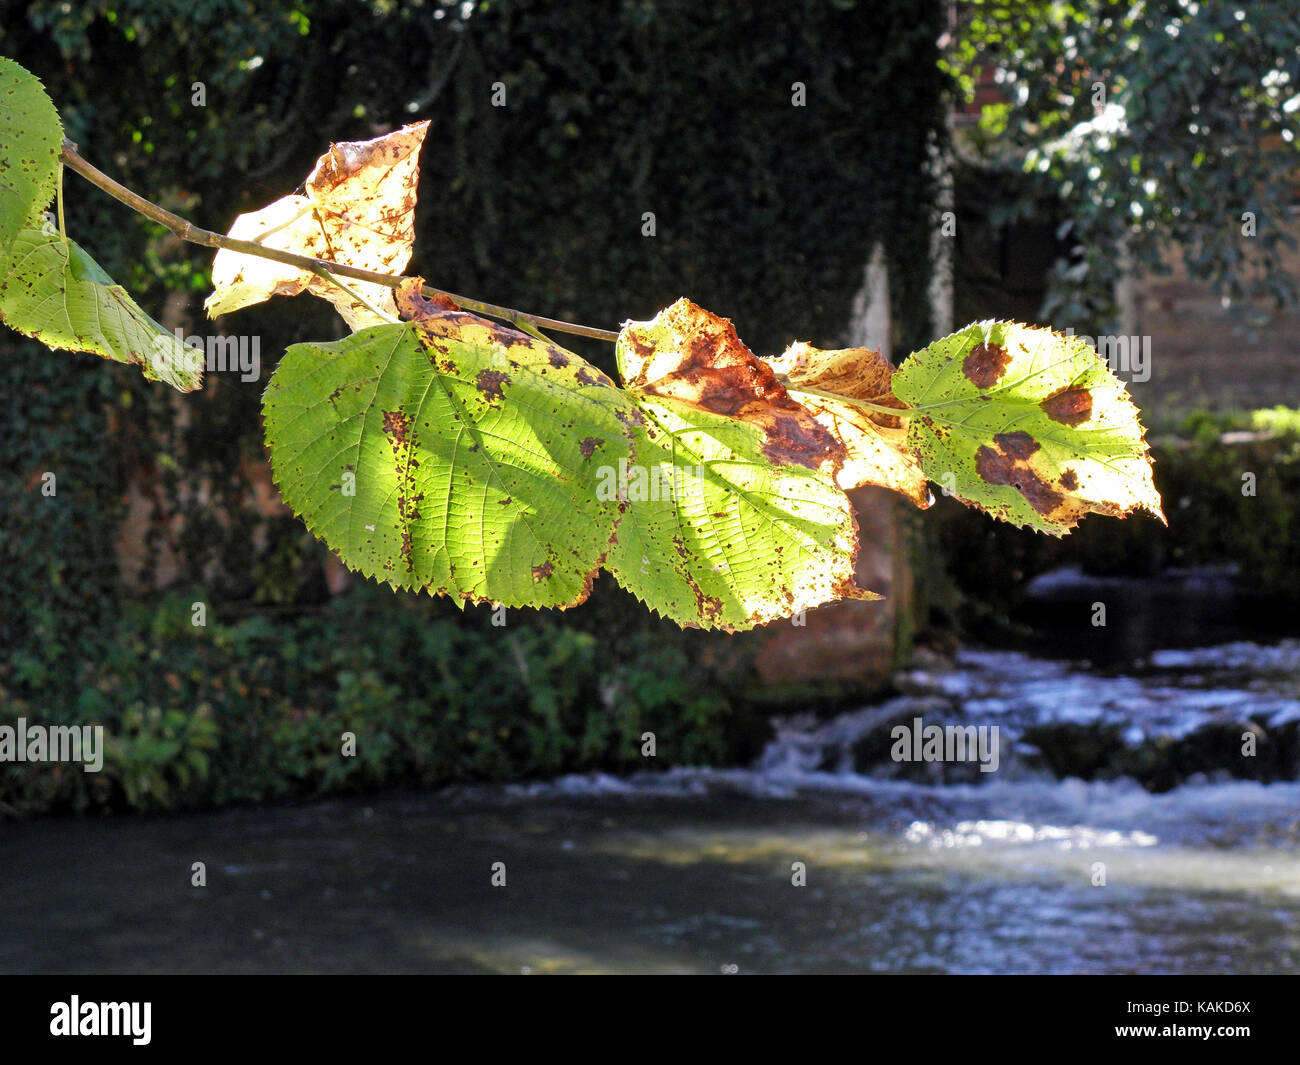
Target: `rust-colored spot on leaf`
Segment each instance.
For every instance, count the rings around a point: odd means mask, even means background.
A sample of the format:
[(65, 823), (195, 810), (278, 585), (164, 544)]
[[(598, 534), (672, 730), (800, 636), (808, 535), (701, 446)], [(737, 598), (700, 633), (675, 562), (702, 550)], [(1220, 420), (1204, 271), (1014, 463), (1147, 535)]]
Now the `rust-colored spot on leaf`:
[[(680, 299), (649, 323), (627, 323), (620, 337), (628, 358), (625, 373), (628, 386), (645, 393), (672, 398), (718, 414), (743, 420), (760, 428), (765, 436), (764, 452), (769, 461), (814, 469), (833, 468), (843, 461), (845, 448), (806, 408), (791, 398), (768, 363), (757, 358), (739, 339), (733, 324), (684, 299)], [(647, 338), (661, 334), (657, 343)]]
[(1088, 420), (1092, 413), (1092, 393), (1086, 389), (1074, 387), (1068, 387), (1059, 390), (1040, 402), (1040, 406), (1049, 417), (1056, 421), (1071, 427), (1075, 427)]
[(612, 387), (613, 383), (609, 378), (598, 370), (584, 366), (576, 371), (575, 376), (579, 383), (589, 386), (599, 386)]
[(1068, 491), (1075, 491), (1078, 486), (1078, 479), (1074, 470), (1066, 468), (1062, 473), (1060, 479), (1061, 485)]
[(550, 578), (554, 568), (552, 562), (548, 561), (540, 565), (536, 565), (532, 566), (532, 576), (535, 581), (542, 581)]
[(596, 447), (604, 443), (603, 438), (586, 437), (580, 444), (580, 450), (585, 460), (592, 456)]
[(1010, 360), (1010, 355), (1005, 347), (996, 344), (982, 343), (972, 348), (963, 361), (962, 370), (964, 376), (980, 389), (991, 388), (1003, 375)]
[(1020, 460), (1027, 459), (1035, 453), (1041, 445), (1025, 431), (1014, 431), (1009, 433), (995, 434), (994, 443), (1003, 453)]
[(480, 371), (476, 379), (476, 387), (490, 400), (502, 399), (503, 395), (501, 385), (510, 381), (509, 375), (500, 371), (484, 369)]
[(570, 360), (564, 353), (554, 349), (548, 350), (548, 361), (553, 368), (562, 368), (568, 365)]
[(407, 444), (409, 428), (412, 421), (411, 417), (398, 410), (385, 411), (383, 415), (383, 431), (393, 438), (394, 447)]
[(1005, 449), (995, 450), (986, 446), (980, 446), (975, 455), (976, 470), (981, 477), (991, 484), (1012, 486), (1022, 494), (1034, 510), (1043, 515), (1050, 515), (1061, 505), (1065, 497), (1054, 489), (1021, 457)]

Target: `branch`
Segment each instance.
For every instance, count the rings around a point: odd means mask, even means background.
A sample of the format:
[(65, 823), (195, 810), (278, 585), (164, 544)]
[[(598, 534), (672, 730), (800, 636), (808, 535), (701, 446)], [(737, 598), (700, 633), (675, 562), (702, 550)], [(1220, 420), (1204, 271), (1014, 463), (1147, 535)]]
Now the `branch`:
[[(75, 144), (64, 138), (61, 161), (91, 183), (137, 212), (164, 227), (181, 240), (210, 248), (221, 248), (248, 255), (274, 260), (311, 272), (322, 271), (395, 289), (404, 278), (295, 254), (219, 234), (203, 229), (151, 202), (107, 176), (79, 155)], [(444, 295), (468, 310), (504, 320), (533, 336), (540, 328), (613, 342), (617, 340), (617, 332), (566, 322), (476, 300), (426, 286), (421, 291), (427, 296)]]

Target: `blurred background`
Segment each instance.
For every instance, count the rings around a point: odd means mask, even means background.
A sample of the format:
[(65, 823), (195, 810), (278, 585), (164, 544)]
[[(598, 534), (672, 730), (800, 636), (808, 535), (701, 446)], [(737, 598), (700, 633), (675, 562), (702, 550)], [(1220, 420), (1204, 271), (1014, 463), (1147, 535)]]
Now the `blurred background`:
[[(209, 372), (202, 390), (184, 397), (92, 355), (53, 353), (7, 329), (0, 336), (0, 718), (105, 726), (105, 769), (0, 762), (0, 967), (9, 970), (488, 970), (1289, 971), (1300, 965), (1300, 368), (1295, 361), (1300, 17), (1290, 3), (947, 3), (934, 0), (571, 3), (346, 0), (41, 0), (3, 8), (0, 50), (40, 76), (85, 159), (161, 205), (213, 231), (297, 188), (331, 141), (366, 139), (426, 118), (413, 272), (454, 293), (607, 329), (650, 316), (682, 295), (731, 320), (755, 353), (778, 354), (789, 342), (883, 348), (896, 360), (972, 319), (1009, 318), (1130, 341), (1131, 364), (1117, 368), (1143, 412), (1169, 524), (1092, 516), (1061, 542), (998, 523), (941, 495), (926, 513), (874, 489), (854, 494), (864, 538), (858, 577), (887, 601), (837, 604), (737, 637), (662, 623), (603, 576), (588, 603), (570, 612), (492, 612), (389, 591), (349, 574), (278, 500), (263, 446), (259, 396), (287, 344), (346, 334), (332, 307), (304, 295), (206, 322), (211, 254), (177, 240), (69, 173), (63, 182), (68, 231), (168, 329), (259, 338), (261, 379)], [(1001, 767), (893, 761), (890, 728), (917, 718), (1001, 727)], [(611, 373), (611, 345), (560, 338)], [(356, 757), (339, 757), (342, 732), (358, 736)], [(511, 870), (505, 890), (488, 880), (495, 861)]]

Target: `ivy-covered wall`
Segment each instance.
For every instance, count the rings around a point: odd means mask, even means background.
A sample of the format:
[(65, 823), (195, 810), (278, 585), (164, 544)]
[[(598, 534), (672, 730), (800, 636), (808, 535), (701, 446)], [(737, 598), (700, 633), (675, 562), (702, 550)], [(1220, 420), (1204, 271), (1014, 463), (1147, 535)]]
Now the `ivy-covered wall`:
[[(330, 140), (366, 139), (405, 121), (433, 120), (423, 160), (414, 271), (452, 292), (606, 327), (650, 315), (682, 294), (731, 319), (756, 352), (775, 352), (796, 337), (824, 347), (841, 344), (872, 245), (886, 248), (900, 350), (928, 341), (927, 287), (933, 192), (925, 161), (943, 126), (945, 81), (935, 65), (942, 6), (935, 0), (721, 3), (663, 0), (568, 4), (233, 0), (35, 0), (0, 19), (0, 50), (41, 76), (81, 154), (129, 186), (212, 230), (294, 189)], [(226, 698), (245, 666), (229, 654), (198, 655), (208, 678), (178, 686), (130, 681), (106, 648), (154, 646), (119, 574), (112, 550), (130, 492), (149, 504), (141, 585), (164, 547), (179, 560), (175, 601), (204, 600), (219, 625), (251, 624), (281, 672), (259, 673), (270, 692), (291, 690), (297, 624), (326, 610), (325, 551), (293, 518), (265, 515), (256, 495), (265, 480), (258, 398), (279, 353), (292, 341), (340, 337), (344, 328), (327, 305), (303, 296), (238, 313), (220, 326), (260, 340), (261, 380), (211, 373), (202, 393), (179, 398), (128, 369), (84, 355), (57, 355), (1, 330), (0, 623), (0, 700), (52, 720), (90, 717), (138, 734), (150, 712), (210, 705), (215, 734), (204, 764), (226, 758), (247, 738), (247, 705)], [(592, 677), (632, 655), (610, 633), (678, 649), (721, 700), (696, 716), (702, 740), (690, 757), (741, 757), (752, 732), (725, 693), (758, 644), (665, 627), (604, 580), (589, 604), (568, 614), (511, 618), (530, 632), (596, 634)], [(68, 229), (161, 320), (199, 334), (217, 331), (201, 317), (210, 255), (160, 233), (71, 174), (65, 180)], [(359, 663), (387, 638), (382, 611), (354, 611), (355, 627), (330, 629)], [(411, 600), (399, 608), (495, 640), (486, 612)], [(547, 770), (620, 761), (638, 720), (605, 745), (546, 762)], [(577, 341), (581, 353), (612, 370), (610, 346)], [(520, 659), (493, 642), (497, 669), (518, 672)], [(43, 472), (56, 473), (57, 496), (41, 495)], [(178, 747), (152, 752), (165, 774)], [(410, 671), (436, 667), (415, 651)]]

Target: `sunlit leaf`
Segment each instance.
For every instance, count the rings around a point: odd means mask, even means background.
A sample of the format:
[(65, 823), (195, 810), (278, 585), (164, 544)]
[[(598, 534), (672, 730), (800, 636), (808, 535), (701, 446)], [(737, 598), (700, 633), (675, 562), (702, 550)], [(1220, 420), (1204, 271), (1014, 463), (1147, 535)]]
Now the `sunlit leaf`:
[(1139, 412), (1104, 360), (1082, 339), (1016, 323), (988, 321), (969, 326), (911, 355), (893, 376), (893, 392), (913, 409), (907, 437), (927, 476), (963, 500), (1005, 520), (1060, 536), (1089, 511), (1122, 517), (1142, 507), (1164, 522)]
[(907, 446), (907, 426), (904, 418), (865, 408), (852, 400), (862, 400), (882, 407), (901, 408), (906, 406), (894, 396), (891, 384), (894, 368), (879, 352), (865, 348), (822, 350), (797, 342), (769, 363), (788, 383), (793, 396), (843, 445), (845, 454), (836, 472), (836, 484), (846, 489), (875, 484), (902, 493), (923, 509), (930, 505), (930, 497), (920, 465)]
[(0, 261), (21, 229), (36, 226), (43, 211), (54, 195), (63, 133), (58, 114), (39, 80), (11, 59), (0, 56)]
[(294, 344), (284, 355), (265, 392), (264, 413), (274, 476), (287, 502), (351, 568), (398, 587), (511, 606), (572, 606), (584, 600), (611, 543), (619, 502), (597, 497), (598, 467), (628, 460), (635, 408), (607, 377), (570, 352), (458, 310), (444, 310), (418, 297), (419, 279), (412, 279), (398, 299), (406, 323), (373, 327), (331, 344)]
[(849, 500), (834, 482), (834, 470), (843, 453), (835, 438), (785, 392), (769, 365), (755, 358), (740, 342), (730, 324), (682, 299), (649, 322), (624, 324), (617, 346), (620, 373), (640, 405), (644, 422), (636, 428), (635, 464), (608, 472), (602, 491), (619, 499), (623, 513), (606, 566), (624, 586), (653, 609), (681, 624), (728, 630), (745, 629), (843, 597), (878, 598), (853, 586), (858, 531)]
[(185, 393), (200, 387), (205, 352), (185, 344), (148, 315), (75, 242), (63, 240), (48, 222), (44, 230), (22, 230), (13, 242), (0, 286), (0, 319), (15, 330), (35, 338), (52, 349), (91, 352), (120, 362), (139, 365), (146, 379), (162, 381)]
[[(418, 157), (429, 123), (424, 121), (368, 141), (335, 143), (319, 160), (305, 183), (305, 195), (288, 195), (258, 211), (238, 216), (228, 236), (257, 242), (266, 247), (391, 275), (400, 275), (411, 259), (419, 169)], [(259, 303), (275, 295), (296, 295), (305, 289), (331, 302), (353, 330), (385, 322), (384, 318), (313, 273), (280, 263), (223, 249), (215, 256), (212, 275), (214, 290), (204, 304), (211, 317)], [(392, 319), (398, 314), (391, 290), (383, 286), (343, 279), (349, 288)]]

